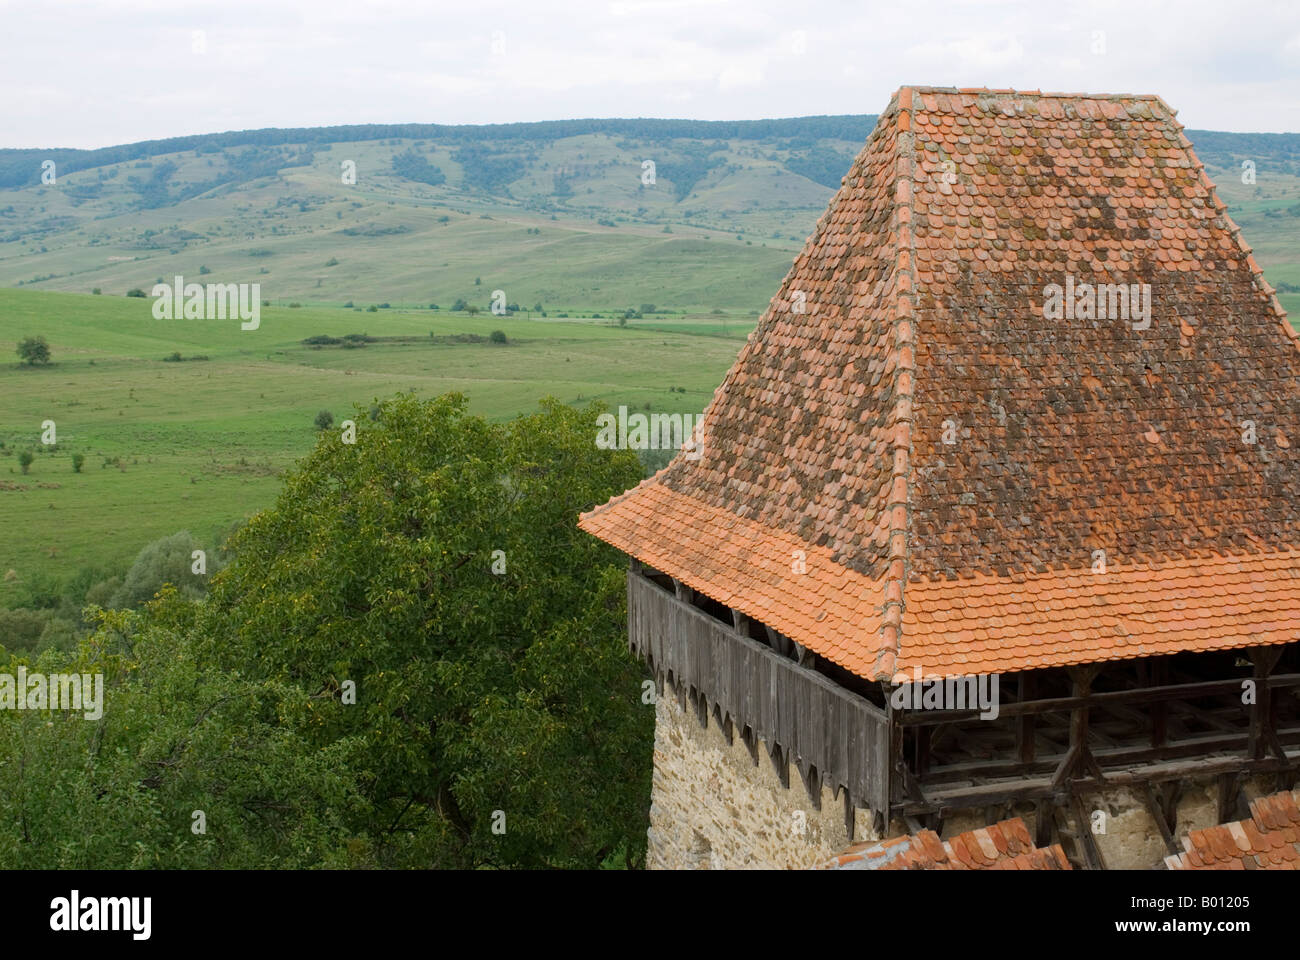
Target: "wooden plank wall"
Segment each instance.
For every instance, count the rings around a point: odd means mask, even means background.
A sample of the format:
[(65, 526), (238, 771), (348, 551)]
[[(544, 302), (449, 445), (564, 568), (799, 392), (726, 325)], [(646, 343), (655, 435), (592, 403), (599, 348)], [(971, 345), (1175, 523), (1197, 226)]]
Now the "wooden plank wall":
[(629, 647), (647, 662), (658, 679), (669, 678), (675, 686), (692, 689), (742, 730), (748, 725), (771, 749), (775, 744), (788, 754), (806, 780), (812, 767), (823, 784), (850, 792), (850, 803), (879, 813), (889, 809), (889, 741), (886, 712), (811, 669), (805, 668), (692, 606), (634, 570), (628, 573)]

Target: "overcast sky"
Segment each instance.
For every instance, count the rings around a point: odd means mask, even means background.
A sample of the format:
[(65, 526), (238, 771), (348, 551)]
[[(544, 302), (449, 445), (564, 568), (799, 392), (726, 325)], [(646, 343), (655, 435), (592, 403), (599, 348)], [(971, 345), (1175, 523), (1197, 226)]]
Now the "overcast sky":
[(0, 147), (94, 147), (161, 137), (259, 127), (401, 122), (481, 123), (590, 117), (671, 117), (729, 119), (879, 112), (902, 83), (1064, 91), (1158, 93), (1189, 127), (1237, 131), (1300, 132), (1300, 1), (1071, 2), (1067, 0), (897, 0), (879, 4), (833, 0), (567, 0), (563, 2), (499, 0), (99, 0), (0, 0)]

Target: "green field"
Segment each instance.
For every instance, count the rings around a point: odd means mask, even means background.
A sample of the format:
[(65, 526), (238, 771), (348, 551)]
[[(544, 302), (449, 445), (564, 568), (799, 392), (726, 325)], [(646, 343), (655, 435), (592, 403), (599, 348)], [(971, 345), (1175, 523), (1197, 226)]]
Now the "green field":
[[(594, 400), (667, 412), (698, 413), (705, 406), (757, 317), (662, 316), (632, 321), (536, 319), (393, 310), (371, 313), (339, 308), (263, 308), (260, 329), (242, 332), (237, 321), (155, 321), (148, 299), (0, 290), (0, 341), (9, 350), (22, 337), (41, 334), (50, 342), (54, 361), (49, 367), (22, 367), (14, 355), (0, 363), (0, 500), (8, 536), (0, 540), (0, 572), (15, 571), (0, 586), (0, 603), (36, 571), (65, 579), (84, 566), (119, 567), (150, 541), (185, 528), (205, 541), (238, 518), (269, 504), (279, 487), (279, 474), (316, 441), (313, 417), (326, 408), (341, 422), (359, 405), (403, 390), (430, 396), (456, 390), (468, 395), (473, 411), (497, 420), (532, 410), (548, 394), (575, 405)], [(304, 346), (301, 340), (319, 333), (338, 337), (351, 333), (410, 338), (408, 343), (372, 343), (357, 349)], [(485, 337), (498, 328), (508, 336), (506, 345), (430, 339), (467, 334)], [(54, 420), (58, 450), (43, 453), (41, 424)], [(37, 453), (28, 475), (22, 475), (15, 452), (28, 449)], [(87, 457), (81, 474), (73, 473), (72, 456), (79, 451)], [(164, 361), (175, 352), (208, 360)]]
[[(85, 567), (120, 570), (142, 545), (185, 528), (207, 543), (236, 519), (271, 503), (283, 471), (315, 441), (314, 416), (326, 408), (342, 421), (358, 405), (403, 390), (466, 393), (475, 412), (500, 420), (533, 409), (541, 396), (692, 414), (703, 408), (823, 210), (875, 118), (863, 116), (724, 123), (613, 120), (455, 128), (363, 127), (237, 132), (87, 151), (58, 151), (58, 182), (40, 183), (42, 150), (0, 150), (0, 504), (9, 536), (0, 541), (0, 607), (36, 577), (69, 578)], [(1187, 132), (1293, 320), (1300, 318), (1300, 143), (1295, 136)], [(155, 321), (149, 300), (121, 296), (178, 274), (191, 281), (260, 283), (264, 307), (260, 330), (243, 332), (235, 321)], [(34, 334), (50, 340), (55, 363), (46, 369), (19, 368), (12, 344)], [(305, 337), (351, 333), (407, 340), (312, 349)], [(432, 184), (398, 172), (398, 158), (419, 155), (444, 178)], [(519, 310), (499, 319), (485, 313), (495, 289)], [(58, 452), (41, 452), (41, 423), (56, 421)], [(484, 337), (497, 328), (509, 343), (449, 342), (462, 334)], [(1241, 184), (1241, 160), (1257, 162), (1258, 182)], [(17, 453), (38, 450), (29, 475), (21, 474)], [(342, 162), (356, 162), (356, 183), (342, 183)], [(642, 162), (658, 164), (655, 183), (642, 182)], [(459, 299), (481, 311), (476, 317), (449, 309)], [(87, 456), (81, 475), (70, 467), (74, 452)], [(641, 310), (622, 327), (614, 318)]]

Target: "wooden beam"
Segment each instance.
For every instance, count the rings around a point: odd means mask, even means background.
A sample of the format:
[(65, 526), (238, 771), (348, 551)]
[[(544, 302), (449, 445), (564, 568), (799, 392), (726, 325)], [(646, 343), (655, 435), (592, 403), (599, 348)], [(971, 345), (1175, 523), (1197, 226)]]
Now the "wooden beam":
[(1051, 844), (1054, 825), (1054, 814), (1055, 808), (1053, 802), (1049, 799), (1044, 798), (1035, 802), (1035, 845), (1039, 847), (1046, 847)]
[(1154, 786), (1149, 782), (1144, 785), (1143, 793), (1148, 811), (1158, 828), (1164, 843), (1169, 854), (1177, 854), (1181, 852), (1173, 837), (1173, 826), (1168, 819), (1168, 811), (1165, 805), (1157, 799)]
[[(1149, 688), (1112, 691), (1091, 694), (1086, 700), (1074, 697), (1055, 698), (1019, 703), (1004, 704), (999, 707), (999, 718), (1070, 711), (1086, 703), (1091, 706), (1100, 707), (1113, 703), (1143, 704), (1241, 692), (1241, 681), (1236, 678), (1224, 680), (1206, 681)], [(979, 710), (949, 711), (909, 711), (901, 721), (908, 726), (936, 725), (978, 719)], [(1269, 676), (1267, 685), (1273, 690), (1300, 686), (1300, 673)]]
[(1240, 773), (1235, 771), (1220, 774), (1218, 779), (1217, 803), (1216, 808), (1217, 824), (1223, 824), (1239, 818), (1236, 815), (1240, 793)]
[[(1035, 755), (1035, 717), (1031, 714), (1026, 714), (1021, 717), (1017, 727), (1017, 755), (1021, 763), (1033, 763)], [(1035, 675), (1029, 671), (1022, 671), (1018, 679), (1018, 702), (1025, 703), (1033, 699), (1037, 685)]]
[(1273, 708), (1273, 699), (1268, 680), (1283, 652), (1283, 647), (1253, 648), (1249, 654), (1253, 667), (1253, 678), (1255, 682), (1255, 701), (1251, 708), (1250, 731), (1248, 751), (1253, 759), (1262, 759), (1267, 750), (1271, 749), (1284, 758), (1285, 752), (1277, 741), (1276, 732), (1276, 718)]
[(1106, 870), (1105, 863), (1092, 831), (1090, 818), (1083, 802), (1082, 796), (1075, 792), (1072, 805), (1075, 815), (1078, 833), (1078, 840), (1088, 868), (1094, 870)]

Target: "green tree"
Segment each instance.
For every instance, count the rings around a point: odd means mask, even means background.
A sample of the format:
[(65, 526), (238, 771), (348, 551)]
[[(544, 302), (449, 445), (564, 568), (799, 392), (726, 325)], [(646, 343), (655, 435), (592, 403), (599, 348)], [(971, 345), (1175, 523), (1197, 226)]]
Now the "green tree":
[[(587, 867), (644, 860), (654, 712), (641, 701), (641, 671), (624, 646), (623, 572), (615, 551), (575, 529), (575, 515), (640, 479), (635, 455), (595, 448), (597, 409), (578, 411), (548, 400), (539, 413), (501, 425), (470, 416), (460, 395), (424, 401), (405, 395), (380, 403), (349, 446), (324, 437), (288, 478), (275, 505), (246, 523), (233, 537), (234, 560), (214, 578), (207, 600), (191, 601), (169, 586), (140, 610), (91, 611), (95, 629), (71, 654), (52, 648), (25, 662), (44, 672), (102, 672), (106, 686), (103, 716), (0, 710), (0, 868)], [(139, 586), (141, 570), (166, 551), (145, 549), (125, 584)], [(207, 834), (192, 831), (194, 810), (204, 811)], [(497, 810), (505, 813), (504, 834), (492, 830)], [(29, 616), (28, 633), (52, 629)]]
[(314, 423), (317, 429), (322, 431), (327, 430), (334, 424), (334, 415), (329, 410), (320, 410), (314, 419)]
[(489, 338), (490, 342), (498, 344), (504, 344), (508, 342), (506, 334), (500, 330), (494, 330), (490, 333)]
[(25, 338), (17, 345), (17, 352), (22, 362), (30, 366), (34, 366), (38, 364), (49, 364), (51, 360), (51, 352), (48, 344), (44, 337), (38, 336)]
[[(194, 606), (169, 594), (144, 613), (114, 611), (97, 613), (97, 631), (70, 654), (51, 649), (36, 659), (0, 659), (0, 668), (12, 674), (21, 662), (40, 672), (97, 673), (105, 678), (101, 716), (89, 720), (83, 712), (0, 710), (0, 867), (25, 869), (345, 867), (363, 865), (364, 842), (354, 843), (344, 823), (361, 800), (351, 773), (353, 743), (341, 739), (321, 749), (308, 745), (304, 735), (312, 703), (299, 687), (218, 669), (196, 656), (190, 629)], [(206, 832), (195, 832), (194, 810), (202, 810)]]
[(193, 572), (193, 551), (201, 549), (199, 542), (186, 530), (151, 542), (141, 549), (119, 588), (109, 602), (112, 608), (136, 608), (151, 600), (167, 584), (172, 584), (183, 597), (200, 598), (205, 592), (206, 576), (215, 572), (217, 558), (205, 556), (206, 575), (198, 575)]
[[(362, 418), (355, 445), (322, 440), (286, 483), (276, 506), (257, 516), (233, 539), (237, 559), (215, 581), (201, 617), (211, 656), (233, 670), (285, 680), (314, 695), (312, 741), (322, 748), (353, 737), (366, 746), (355, 755), (367, 807), (355, 829), (369, 838), (381, 865), (594, 867), (620, 845), (643, 859), (654, 712), (640, 701), (640, 669), (624, 647), (623, 572), (614, 551), (576, 529), (576, 515), (641, 479), (635, 454), (596, 448), (596, 414), (548, 401), (537, 415), (498, 425), (466, 414), (466, 398), (455, 394), (424, 402), (403, 394), (382, 404), (378, 419)], [(491, 832), (497, 809), (507, 817), (504, 836)], [(356, 704), (342, 702), (354, 683)]]
[(21, 451), (18, 458), (22, 474), (28, 474), (30, 467), (34, 460), (34, 455), (29, 451)]
[(75, 473), (81, 473), (85, 458), (84, 454), (80, 453), (75, 453), (72, 458), (72, 465)]

